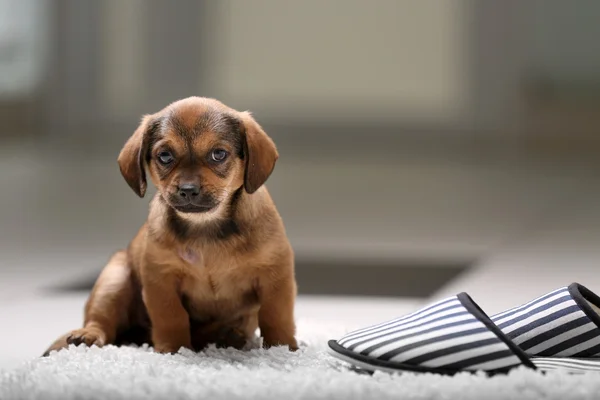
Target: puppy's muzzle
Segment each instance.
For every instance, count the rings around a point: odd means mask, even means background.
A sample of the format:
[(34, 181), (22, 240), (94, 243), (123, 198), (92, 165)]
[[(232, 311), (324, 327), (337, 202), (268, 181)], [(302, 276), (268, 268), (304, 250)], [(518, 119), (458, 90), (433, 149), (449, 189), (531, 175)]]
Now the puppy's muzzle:
[(178, 186), (176, 192), (171, 194), (170, 199), (171, 204), (177, 211), (188, 213), (197, 213), (210, 211), (218, 204), (213, 197), (208, 193), (203, 193), (198, 185), (189, 183), (185, 183)]

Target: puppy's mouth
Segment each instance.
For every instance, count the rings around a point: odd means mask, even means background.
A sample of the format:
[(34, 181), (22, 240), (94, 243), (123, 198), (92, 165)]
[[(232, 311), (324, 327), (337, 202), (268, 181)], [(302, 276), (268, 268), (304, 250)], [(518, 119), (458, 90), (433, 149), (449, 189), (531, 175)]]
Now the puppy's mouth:
[(202, 213), (210, 211), (216, 207), (213, 205), (196, 205), (189, 203), (191, 204), (181, 205), (173, 205), (173, 208), (178, 211), (182, 213)]
[(180, 213), (205, 213), (215, 209), (219, 205), (219, 201), (210, 194), (205, 194), (196, 196), (193, 198), (184, 198), (176, 194), (169, 194), (165, 199), (168, 205)]

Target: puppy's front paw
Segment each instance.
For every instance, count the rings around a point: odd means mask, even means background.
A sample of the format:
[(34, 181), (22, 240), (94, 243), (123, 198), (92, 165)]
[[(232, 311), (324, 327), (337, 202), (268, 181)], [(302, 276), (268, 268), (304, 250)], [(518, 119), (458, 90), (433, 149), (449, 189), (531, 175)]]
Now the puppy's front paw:
[(92, 327), (87, 327), (81, 329), (72, 331), (66, 339), (67, 344), (72, 344), (77, 345), (84, 344), (87, 346), (97, 345), (95, 346), (101, 347), (106, 344), (106, 334), (100, 329)]
[(263, 345), (263, 347), (269, 349), (267, 348), (278, 346), (285, 346), (287, 345), (290, 351), (294, 352), (298, 350), (298, 345), (296, 339), (293, 337), (289, 337), (291, 338), (282, 339), (264, 338)]
[(299, 349), (297, 342), (295, 339), (293, 339), (288, 343), (288, 347), (291, 352), (295, 352), (296, 351)]
[(162, 343), (155, 343), (153, 347), (154, 347), (155, 352), (166, 354), (176, 354), (182, 346), (164, 342)]

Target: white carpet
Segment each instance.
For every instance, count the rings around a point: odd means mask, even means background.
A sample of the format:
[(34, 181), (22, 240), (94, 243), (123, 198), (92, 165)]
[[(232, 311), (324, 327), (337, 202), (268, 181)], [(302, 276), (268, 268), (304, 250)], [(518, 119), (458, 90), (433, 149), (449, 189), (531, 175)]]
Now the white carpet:
[(465, 374), (452, 377), (407, 374), (394, 376), (382, 373), (371, 376), (355, 373), (326, 353), (326, 341), (345, 332), (338, 326), (299, 320), (299, 334), (302, 344), (301, 351), (291, 353), (281, 348), (267, 350), (257, 349), (244, 351), (210, 349), (198, 354), (186, 351), (176, 355), (159, 355), (146, 348), (73, 348), (46, 358), (36, 358), (0, 375), (0, 400), (22, 399), (59, 400), (80, 399), (254, 399), (483, 399), (596, 399), (600, 390), (600, 381), (597, 374), (573, 376), (555, 373), (545, 376), (528, 370), (518, 370), (509, 375), (490, 378)]

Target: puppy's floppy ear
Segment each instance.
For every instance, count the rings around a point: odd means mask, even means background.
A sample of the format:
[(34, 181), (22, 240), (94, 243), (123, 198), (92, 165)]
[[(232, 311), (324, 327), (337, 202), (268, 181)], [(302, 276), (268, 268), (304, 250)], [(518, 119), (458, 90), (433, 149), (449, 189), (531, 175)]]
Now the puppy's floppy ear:
[(147, 183), (145, 169), (146, 159), (146, 154), (148, 150), (149, 141), (152, 131), (157, 128), (158, 124), (150, 115), (145, 115), (140, 124), (133, 134), (127, 141), (119, 154), (118, 161), (121, 173), (127, 183), (139, 197), (144, 197), (147, 187)]
[(245, 157), (246, 165), (244, 181), (244, 186), (247, 193), (252, 194), (262, 186), (267, 180), (273, 171), (276, 162), (279, 156), (275, 145), (271, 138), (267, 135), (259, 124), (254, 119), (249, 112), (241, 112), (241, 117), (243, 122), (245, 135)]

